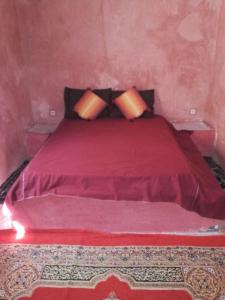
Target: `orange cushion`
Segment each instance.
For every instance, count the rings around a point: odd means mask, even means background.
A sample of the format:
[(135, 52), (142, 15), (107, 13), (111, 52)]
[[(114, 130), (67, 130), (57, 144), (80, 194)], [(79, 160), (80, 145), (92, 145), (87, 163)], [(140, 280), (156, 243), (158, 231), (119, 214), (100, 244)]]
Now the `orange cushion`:
[(97, 118), (97, 117), (107, 105), (107, 103), (101, 98), (93, 92), (90, 90), (86, 90), (82, 97), (79, 100), (74, 106), (74, 110), (81, 118), (86, 119), (93, 120)]
[(148, 106), (147, 105), (141, 96), (135, 88), (131, 88), (125, 92), (118, 97), (114, 99), (114, 102), (118, 107), (123, 114), (127, 119), (132, 119), (140, 117), (144, 112), (148, 110)]

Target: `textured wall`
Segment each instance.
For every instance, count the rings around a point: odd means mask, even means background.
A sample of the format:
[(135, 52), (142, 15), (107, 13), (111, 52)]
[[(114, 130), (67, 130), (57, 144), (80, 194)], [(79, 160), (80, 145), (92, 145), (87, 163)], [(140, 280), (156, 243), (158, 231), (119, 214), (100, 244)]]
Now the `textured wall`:
[(23, 142), (24, 138), (23, 128), (30, 119), (31, 115), (29, 100), (24, 83), (24, 62), (20, 47), (20, 38), (16, 22), (16, 11), (13, 0), (0, 0), (0, 63), (1, 67), (0, 78), (0, 184), (17, 166), (25, 156), (25, 151)]
[[(63, 105), (62, 94), (64, 85), (80, 87), (102, 87), (125, 88), (135, 85), (139, 88), (153, 88), (157, 89), (158, 99), (156, 105), (157, 111), (174, 120), (196, 120), (203, 119), (206, 102), (209, 92), (210, 78), (215, 56), (216, 34), (216, 26), (218, 19), (221, 0), (108, 0), (40, 0), (36, 1), (24, 0), (17, 0), (23, 50), (26, 57), (26, 62), (29, 70), (27, 79), (34, 117), (36, 121), (52, 120), (49, 116), (49, 110), (53, 108), (57, 111), (58, 117), (63, 115)], [(197, 108), (197, 115), (191, 116), (189, 112), (192, 107)]]
[(216, 50), (215, 61), (212, 72), (210, 88), (210, 93), (208, 99), (207, 107), (206, 112), (206, 120), (215, 127), (217, 133), (216, 146), (216, 151), (218, 158), (223, 164), (225, 168), (225, 1), (222, 1), (222, 5), (220, 10), (220, 14), (217, 26), (217, 39)]

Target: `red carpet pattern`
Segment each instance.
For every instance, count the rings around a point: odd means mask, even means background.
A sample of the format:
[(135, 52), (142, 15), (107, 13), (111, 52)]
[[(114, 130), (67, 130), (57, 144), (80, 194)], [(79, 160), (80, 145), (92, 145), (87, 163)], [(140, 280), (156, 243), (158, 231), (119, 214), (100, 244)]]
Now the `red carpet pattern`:
[[(52, 287), (95, 288), (98, 283), (105, 280), (110, 276), (114, 276), (123, 282), (127, 283), (132, 290), (143, 289), (147, 290), (156, 289), (178, 290), (182, 289), (187, 291), (192, 295), (193, 299), (204, 299), (208, 300), (215, 299), (225, 299), (225, 248), (220, 247), (150, 246), (84, 246), (62, 245), (42, 245), (20, 244), (3, 244), (0, 248), (0, 299), (18, 299), (22, 296), (30, 296), (36, 287)], [(117, 291), (112, 287), (112, 293), (104, 297), (110, 299), (116, 299)]]

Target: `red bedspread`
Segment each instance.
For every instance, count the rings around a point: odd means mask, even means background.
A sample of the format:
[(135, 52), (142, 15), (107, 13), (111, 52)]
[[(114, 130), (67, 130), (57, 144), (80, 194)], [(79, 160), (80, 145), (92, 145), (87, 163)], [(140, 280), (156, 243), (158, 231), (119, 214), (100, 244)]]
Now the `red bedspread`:
[(225, 218), (225, 195), (186, 133), (177, 133), (164, 118), (157, 116), (151, 119), (139, 119), (132, 122), (122, 119), (101, 119), (90, 122), (79, 120), (64, 120), (27, 167), (9, 192), (6, 201), (9, 206), (16, 201), (31, 197), (47, 194), (74, 195), (102, 199), (144, 201), (162, 201), (175, 202), (189, 210), (193, 210), (206, 217)]

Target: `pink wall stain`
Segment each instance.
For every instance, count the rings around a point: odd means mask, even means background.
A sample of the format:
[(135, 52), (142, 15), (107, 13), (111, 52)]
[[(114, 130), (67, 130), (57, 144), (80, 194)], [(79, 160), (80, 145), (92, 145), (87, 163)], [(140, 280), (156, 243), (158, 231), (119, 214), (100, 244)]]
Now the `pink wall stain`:
[(24, 137), (24, 127), (31, 118), (31, 113), (29, 99), (26, 91), (24, 79), (24, 62), (20, 46), (20, 38), (16, 22), (17, 17), (13, 0), (0, 0), (0, 6), (0, 58), (1, 69), (0, 78), (0, 160), (0, 184), (6, 179), (10, 172), (14, 170), (25, 156)]
[[(42, 123), (58, 122), (64, 115), (63, 94), (63, 86), (80, 87), (125, 89), (134, 85), (140, 88), (154, 88), (156, 92), (156, 112), (161, 114), (174, 121), (191, 121), (206, 120), (216, 127), (218, 132), (217, 149), (221, 156), (225, 158), (224, 145), (224, 111), (220, 108), (223, 101), (224, 85), (222, 75), (225, 71), (224, 58), (224, 0), (141, 0), (117, 0), (59, 0), (51, 1), (41, 0), (37, 1), (23, 0), (2, 0), (0, 4), (1, 8), (1, 47), (0, 58), (3, 66), (0, 83), (0, 100), (5, 108), (1, 114), (2, 118), (0, 131), (2, 132), (0, 158), (2, 162), (2, 169), (9, 170), (24, 153), (23, 145), (24, 137), (23, 128), (31, 121)], [(56, 109), (56, 117), (49, 117), (49, 109)], [(190, 115), (190, 108), (197, 108), (197, 115)], [(14, 153), (16, 147), (20, 149), (19, 154)], [(22, 120), (18, 116), (23, 116)]]

